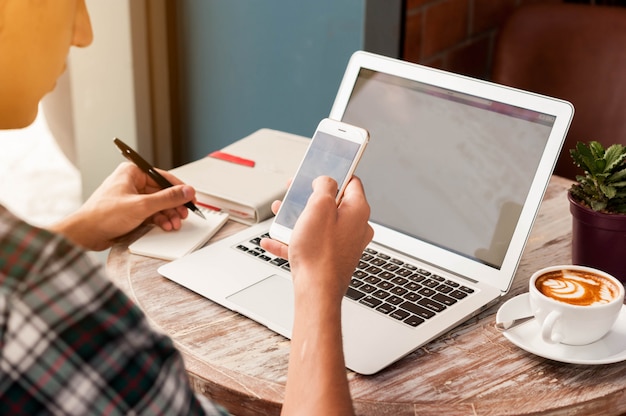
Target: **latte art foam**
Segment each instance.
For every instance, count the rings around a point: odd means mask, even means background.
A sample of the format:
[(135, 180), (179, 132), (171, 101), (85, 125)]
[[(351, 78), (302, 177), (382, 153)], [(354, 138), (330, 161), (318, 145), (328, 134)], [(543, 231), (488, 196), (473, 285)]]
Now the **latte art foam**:
[(558, 270), (546, 273), (538, 278), (535, 284), (537, 288), (542, 294), (555, 300), (574, 305), (584, 306), (608, 303), (618, 295), (618, 289), (612, 282), (598, 275), (576, 270)]

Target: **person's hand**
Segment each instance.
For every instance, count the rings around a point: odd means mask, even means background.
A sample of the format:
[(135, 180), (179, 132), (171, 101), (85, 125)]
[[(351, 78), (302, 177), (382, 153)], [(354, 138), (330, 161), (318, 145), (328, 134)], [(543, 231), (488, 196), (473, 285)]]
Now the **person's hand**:
[[(370, 210), (360, 180), (354, 176), (347, 186), (340, 204), (336, 205), (337, 182), (331, 178), (323, 176), (313, 180), (313, 191), (293, 230), (289, 247), (272, 239), (262, 239), (261, 245), (271, 253), (289, 259), (294, 286), (294, 302), (295, 306), (290, 358), (285, 396), (281, 414), (316, 415), (350, 415), (354, 413), (347, 381), (342, 346), (341, 319), (341, 304), (354, 270), (365, 247), (373, 237), (373, 231), (368, 222)], [(272, 209), (277, 210), (280, 203), (274, 203)]]
[(62, 234), (75, 243), (91, 250), (103, 250), (110, 247), (117, 238), (131, 231), (144, 222), (151, 222), (167, 231), (179, 229), (189, 212), (184, 203), (195, 200), (195, 191), (191, 186), (182, 184), (177, 178), (165, 171), (158, 171), (175, 186), (163, 190), (146, 174), (130, 162), (123, 162), (116, 169), (95, 191), (79, 210), (53, 226), (52, 230)]
[[(337, 190), (337, 182), (323, 175), (313, 181), (313, 192), (294, 228), (289, 246), (274, 240), (264, 238), (261, 242), (262, 247), (275, 255), (289, 259), (296, 289), (301, 286), (306, 290), (321, 290), (330, 294), (333, 302), (338, 302), (345, 293), (352, 274), (363, 250), (373, 237), (373, 231), (368, 222), (370, 211), (361, 182), (357, 177), (353, 177), (348, 184), (338, 207), (335, 201)], [(315, 276), (315, 281), (300, 281), (300, 275)], [(278, 209), (281, 202), (277, 201), (271, 206), (275, 213)]]

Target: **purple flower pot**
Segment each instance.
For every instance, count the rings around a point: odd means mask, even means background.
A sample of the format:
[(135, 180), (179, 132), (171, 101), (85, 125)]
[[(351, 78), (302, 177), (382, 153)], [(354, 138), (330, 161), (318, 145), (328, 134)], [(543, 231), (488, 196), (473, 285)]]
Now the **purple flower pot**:
[(602, 270), (614, 276), (622, 282), (626, 284), (626, 214), (609, 214), (595, 211), (582, 205), (573, 199), (568, 192), (568, 198), (570, 202), (570, 210), (573, 219), (572, 236), (572, 263), (576, 265), (584, 265)]

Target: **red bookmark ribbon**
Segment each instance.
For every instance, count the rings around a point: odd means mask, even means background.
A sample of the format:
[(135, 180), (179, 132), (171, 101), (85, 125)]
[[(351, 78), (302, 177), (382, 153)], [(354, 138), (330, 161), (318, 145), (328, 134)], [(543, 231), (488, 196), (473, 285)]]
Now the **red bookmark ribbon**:
[(215, 151), (211, 153), (208, 156), (229, 162), (241, 165), (250, 167), (254, 167), (255, 163), (253, 160), (247, 159), (230, 154), (220, 151)]

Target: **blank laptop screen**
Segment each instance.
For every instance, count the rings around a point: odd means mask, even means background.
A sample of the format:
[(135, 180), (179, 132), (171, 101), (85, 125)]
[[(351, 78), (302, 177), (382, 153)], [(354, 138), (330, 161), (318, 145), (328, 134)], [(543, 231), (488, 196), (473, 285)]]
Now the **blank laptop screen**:
[(341, 120), (367, 129), (372, 137), (356, 173), (363, 181), (371, 208), (371, 221), (499, 269), (502, 263), (554, 122), (553, 116), (493, 101), (362, 68)]

